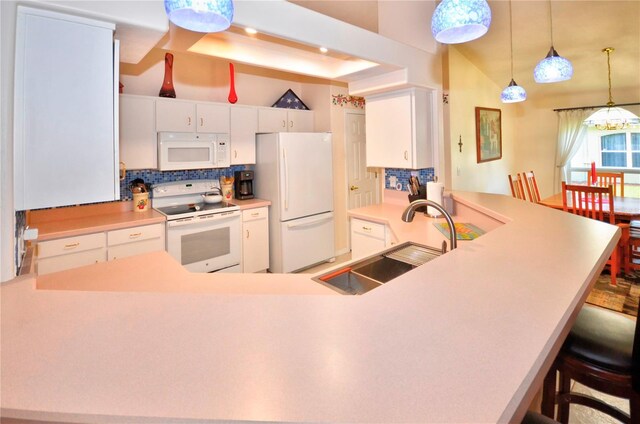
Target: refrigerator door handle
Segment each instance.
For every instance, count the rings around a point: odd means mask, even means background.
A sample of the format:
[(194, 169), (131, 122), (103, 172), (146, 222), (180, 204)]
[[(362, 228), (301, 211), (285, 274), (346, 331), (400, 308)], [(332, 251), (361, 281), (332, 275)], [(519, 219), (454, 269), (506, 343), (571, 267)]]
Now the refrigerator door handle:
[(284, 175), (285, 179), (284, 208), (286, 210), (288, 210), (289, 184), (289, 173), (287, 159), (286, 154), (286, 150), (283, 148), (282, 152), (283, 158)]
[(328, 216), (323, 216), (319, 218), (312, 220), (304, 220), (303, 222), (291, 223), (287, 225), (287, 228), (294, 228), (298, 227), (311, 226), (323, 221), (333, 220), (333, 214), (332, 214)]

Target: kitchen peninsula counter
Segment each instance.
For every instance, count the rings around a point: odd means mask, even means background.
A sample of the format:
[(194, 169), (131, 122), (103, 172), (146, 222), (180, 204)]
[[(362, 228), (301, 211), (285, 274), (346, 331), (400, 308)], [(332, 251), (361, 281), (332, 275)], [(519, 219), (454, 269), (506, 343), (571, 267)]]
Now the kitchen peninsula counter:
[[(496, 221), (495, 227), (476, 240), (459, 244), (459, 248), (359, 297), (324, 294), (225, 294), (185, 290), (105, 291), (36, 289), (35, 276), (22, 276), (2, 286), (2, 415), (9, 417), (76, 422), (176, 422), (180, 419), (233, 421), (342, 422), (519, 422), (532, 399), (587, 294), (620, 236), (616, 227), (501, 195), (456, 192), (452, 194), (462, 220), (480, 224), (476, 217)], [(178, 285), (189, 276), (164, 277), (150, 271), (158, 259), (132, 262), (131, 272), (140, 279)], [(267, 274), (259, 283), (314, 284), (307, 275)], [(406, 234), (421, 231), (419, 222), (398, 224), (387, 220), (399, 241)], [(224, 280), (228, 285), (255, 277), (241, 274), (206, 274), (212, 285)], [(117, 275), (101, 275), (105, 283)]]

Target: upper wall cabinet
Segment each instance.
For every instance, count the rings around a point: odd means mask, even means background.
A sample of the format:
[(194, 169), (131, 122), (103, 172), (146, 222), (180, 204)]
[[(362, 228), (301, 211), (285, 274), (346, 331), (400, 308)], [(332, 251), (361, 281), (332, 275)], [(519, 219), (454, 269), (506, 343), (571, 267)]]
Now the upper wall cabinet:
[(258, 108), (258, 132), (262, 133), (281, 132), (314, 132), (314, 114), (312, 111), (291, 109), (273, 108)]
[(196, 132), (219, 133), (229, 133), (230, 129), (230, 117), (229, 106), (222, 104), (197, 104), (193, 102), (170, 99), (158, 99), (156, 102), (156, 130), (159, 132)]
[(231, 165), (248, 164), (255, 164), (256, 158), (255, 145), (258, 126), (258, 117), (256, 108), (249, 106), (239, 106), (233, 105), (230, 111), (230, 134), (231, 156)]
[(19, 6), (17, 15), (16, 38), (14, 117), (14, 177), (15, 209), (22, 210), (115, 200), (119, 199), (118, 160), (117, 110), (118, 48), (113, 39), (114, 24), (42, 10)]
[(419, 169), (433, 167), (433, 140), (437, 132), (435, 110), (433, 102), (435, 92), (431, 90), (413, 88), (404, 90), (372, 96), (366, 98), (366, 159), (368, 167), (377, 167)]
[(155, 169), (158, 167), (157, 156), (157, 136), (155, 126), (155, 98), (145, 96), (125, 95), (120, 96), (120, 161), (122, 161), (127, 169)]

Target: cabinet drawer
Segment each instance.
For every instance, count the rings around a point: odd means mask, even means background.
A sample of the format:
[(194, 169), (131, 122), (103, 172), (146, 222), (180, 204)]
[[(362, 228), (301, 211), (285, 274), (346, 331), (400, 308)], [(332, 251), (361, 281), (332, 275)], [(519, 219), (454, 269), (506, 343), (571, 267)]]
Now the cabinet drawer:
[(93, 234), (83, 235), (75, 237), (71, 237), (47, 241), (39, 242), (37, 246), (38, 255), (38, 260), (45, 258), (97, 249), (105, 247), (105, 233), (95, 233)]
[(261, 208), (257, 208), (245, 210), (242, 211), (242, 218), (243, 222), (245, 222), (260, 219), (268, 218), (268, 208), (264, 207), (259, 207)]
[(108, 247), (108, 259), (109, 261), (145, 253), (157, 251), (161, 251), (165, 249), (164, 240), (163, 238), (154, 238), (150, 239), (122, 244), (115, 246)]
[(109, 231), (107, 235), (107, 242), (108, 246), (113, 246), (126, 243), (130, 243), (159, 238), (164, 234), (164, 229), (162, 224), (154, 224), (152, 225), (142, 226), (127, 228), (120, 230)]
[(351, 221), (351, 229), (354, 233), (363, 234), (375, 238), (385, 240), (385, 225), (383, 224), (352, 218)]
[(103, 246), (99, 248), (61, 255), (44, 258), (39, 258), (36, 263), (36, 270), (39, 276), (40, 275), (61, 271), (82, 266), (95, 264), (106, 260), (106, 250)]

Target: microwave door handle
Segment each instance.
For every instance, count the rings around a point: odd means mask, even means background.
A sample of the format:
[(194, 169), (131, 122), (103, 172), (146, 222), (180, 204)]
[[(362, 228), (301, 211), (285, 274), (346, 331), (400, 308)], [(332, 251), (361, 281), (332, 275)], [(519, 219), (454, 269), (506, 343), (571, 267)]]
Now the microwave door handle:
[(289, 175), (287, 159), (286, 154), (286, 149), (283, 148), (282, 152), (283, 156), (284, 175), (285, 179), (285, 183), (284, 204), (284, 209), (288, 211), (288, 206), (289, 200), (288, 202), (289, 192)]

